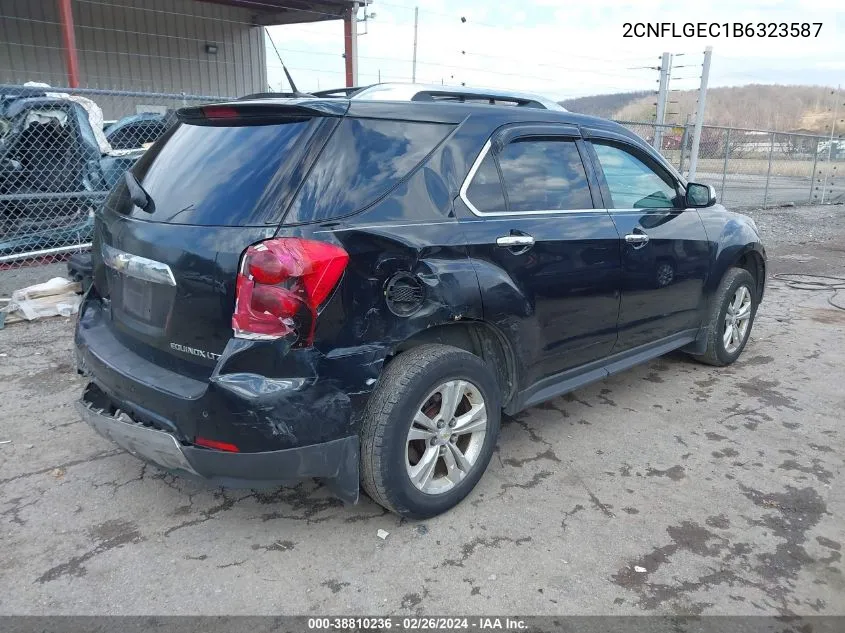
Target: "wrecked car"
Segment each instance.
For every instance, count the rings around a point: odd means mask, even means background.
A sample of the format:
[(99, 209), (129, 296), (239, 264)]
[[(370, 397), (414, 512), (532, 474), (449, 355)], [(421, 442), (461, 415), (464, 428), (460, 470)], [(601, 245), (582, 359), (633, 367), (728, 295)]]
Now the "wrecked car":
[(430, 518), (458, 504), (481, 479), (496, 445), (503, 411), (510, 415), (678, 348), (713, 366), (734, 363), (745, 347), (765, 286), (766, 255), (754, 222), (717, 204), (712, 186), (688, 182), (640, 138), (611, 121), (569, 113), (551, 101), (519, 93), (412, 85), (378, 85), (344, 97), (247, 100), (181, 109), (178, 123), (134, 165), (96, 213), (92, 252), (93, 283), (80, 308), (75, 337), (78, 370), (90, 379), (77, 408), (97, 432), (140, 458), (175, 472), (224, 486), (267, 487), (303, 478), (320, 478), (345, 501), (356, 502), (361, 488), (380, 505), (405, 517)]
[(0, 256), (56, 248), (89, 241), (93, 222), (93, 209), (104, 200), (106, 193), (144, 151), (113, 151), (101, 132), (90, 120), (92, 103), (86, 98), (46, 92), (28, 92), (24, 94), (0, 95)]
[(104, 129), (105, 138), (114, 150), (122, 150), (142, 148), (151, 144), (166, 132), (176, 122), (175, 111), (169, 110), (164, 114), (145, 112), (125, 117), (113, 123)]

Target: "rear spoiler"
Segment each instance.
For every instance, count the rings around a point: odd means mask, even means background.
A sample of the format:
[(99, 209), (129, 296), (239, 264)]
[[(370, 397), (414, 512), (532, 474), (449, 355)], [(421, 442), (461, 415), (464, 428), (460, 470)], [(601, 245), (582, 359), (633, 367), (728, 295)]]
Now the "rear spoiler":
[(349, 98), (357, 93), (370, 87), (368, 84), (363, 86), (357, 86), (331, 89), (316, 91), (311, 93), (313, 96), (327, 98)]
[(231, 122), (260, 123), (269, 123), (283, 119), (299, 119), (317, 117), (341, 117), (345, 115), (349, 107), (348, 101), (342, 100), (314, 99), (264, 99), (253, 101), (240, 101), (182, 108), (177, 111), (178, 121), (199, 125), (224, 125)]

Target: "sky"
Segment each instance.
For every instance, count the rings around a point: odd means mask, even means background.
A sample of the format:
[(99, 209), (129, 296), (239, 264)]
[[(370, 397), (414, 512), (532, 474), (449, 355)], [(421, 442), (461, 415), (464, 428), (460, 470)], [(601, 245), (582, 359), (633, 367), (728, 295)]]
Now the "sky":
[[(414, 6), (420, 6), (416, 79), (420, 82), (526, 90), (559, 99), (606, 93), (657, 89), (658, 66), (662, 52), (674, 53), (671, 89), (698, 89), (705, 46), (714, 47), (709, 86), (732, 86), (757, 83), (845, 85), (845, 0), (795, 0), (788, 2), (753, 0), (713, 0), (709, 4), (644, 0), (635, 3), (615, 0), (525, 0), (505, 2), (494, 0), (373, 0), (366, 13), (376, 15), (359, 24), (359, 85), (385, 81), (411, 81), (412, 72)], [(328, 22), (271, 27), (270, 32), (300, 91), (344, 86), (343, 27), (341, 20)], [(685, 22), (725, 23), (822, 22), (819, 37), (778, 39), (758, 38), (623, 38), (624, 22), (675, 22), (679, 30)], [(268, 47), (268, 79), (275, 90), (285, 81), (275, 51)]]

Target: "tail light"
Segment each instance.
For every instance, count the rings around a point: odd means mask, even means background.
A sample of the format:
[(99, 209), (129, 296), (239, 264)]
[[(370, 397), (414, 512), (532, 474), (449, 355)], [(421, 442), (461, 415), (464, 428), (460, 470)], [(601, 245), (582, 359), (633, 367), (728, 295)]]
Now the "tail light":
[(293, 334), (299, 336), (295, 345), (306, 347), (312, 344), (318, 311), (338, 283), (350, 258), (344, 249), (332, 244), (299, 238), (276, 238), (250, 246), (243, 254), (236, 284), (236, 298), (232, 324), (235, 336), (241, 338), (270, 340)]

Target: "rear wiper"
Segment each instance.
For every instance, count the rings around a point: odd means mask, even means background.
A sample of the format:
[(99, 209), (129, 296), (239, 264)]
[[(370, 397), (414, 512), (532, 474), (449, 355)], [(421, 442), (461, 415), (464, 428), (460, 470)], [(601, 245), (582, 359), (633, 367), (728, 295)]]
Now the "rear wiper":
[(146, 212), (152, 214), (155, 210), (155, 205), (150, 195), (142, 187), (135, 176), (130, 171), (126, 171), (124, 178), (130, 194), (131, 201), (137, 206)]

